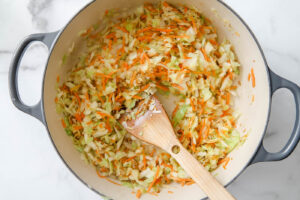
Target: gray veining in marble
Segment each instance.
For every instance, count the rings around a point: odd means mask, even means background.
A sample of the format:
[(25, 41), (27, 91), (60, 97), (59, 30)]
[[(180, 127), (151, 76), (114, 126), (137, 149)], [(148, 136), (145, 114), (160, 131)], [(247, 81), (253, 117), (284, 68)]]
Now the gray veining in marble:
[[(77, 11), (90, 1), (87, 0), (0, 0), (0, 87), (1, 95), (0, 100), (1, 120), (0, 145), (1, 154), (0, 175), (0, 199), (10, 200), (27, 199), (33, 200), (42, 199), (65, 199), (80, 200), (87, 199), (92, 200), (101, 199), (98, 195), (91, 191), (75, 178), (58, 157), (48, 137), (45, 129), (40, 122), (17, 110), (12, 104), (9, 97), (7, 75), (10, 61), (14, 51), (20, 41), (27, 35), (34, 33), (56, 31), (63, 27)], [(225, 0), (248, 24), (258, 39), (265, 53), (270, 68), (280, 75), (300, 84), (300, 22), (300, 1), (296, 0), (285, 1), (279, 0), (254, 0), (250, 1), (232, 0)], [(248, 167), (228, 188), (238, 199), (247, 200), (300, 200), (300, 149), (299, 144), (294, 153), (283, 161), (267, 163), (259, 163)], [(275, 152), (281, 149), (289, 137), (295, 118), (295, 110), (292, 95), (286, 90), (280, 90), (274, 94), (270, 120), (264, 144), (269, 151)], [(45, 46), (39, 43), (34, 43), (28, 50), (22, 62), (19, 77), (21, 97), (24, 102), (33, 105), (40, 99), (42, 75), (48, 52)]]

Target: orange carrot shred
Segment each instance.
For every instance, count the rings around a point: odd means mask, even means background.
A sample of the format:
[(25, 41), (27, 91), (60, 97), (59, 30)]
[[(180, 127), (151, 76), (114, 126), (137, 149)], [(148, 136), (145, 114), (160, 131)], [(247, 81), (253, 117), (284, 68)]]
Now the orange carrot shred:
[(169, 91), (169, 88), (158, 84), (155, 85), (160, 89), (164, 91)]
[(155, 183), (157, 179), (159, 174), (160, 168), (161, 167), (157, 166), (157, 170), (153, 180), (147, 190), (147, 192), (150, 192), (151, 189)]
[(110, 125), (108, 120), (106, 120), (105, 125), (105, 127), (108, 131), (110, 134), (112, 131), (112, 129)]
[(171, 7), (172, 8), (168, 3), (164, 1), (163, 3), (162, 3), (164, 7)]
[(251, 75), (252, 83), (252, 87), (255, 88), (256, 84), (255, 76), (253, 68), (251, 68)]
[(130, 81), (130, 87), (132, 87), (136, 76), (136, 71), (134, 71)]
[(66, 128), (66, 124), (64, 120), (65, 119), (61, 119), (61, 121), (63, 128)]
[(120, 186), (122, 185), (118, 183), (114, 181), (113, 181), (107, 177), (101, 175), (97, 169), (96, 171), (97, 175), (101, 178), (103, 178), (111, 183), (115, 184), (116, 185)]
[(137, 35), (138, 34), (148, 31), (152, 29), (152, 27), (148, 27), (141, 29), (137, 31)]
[(195, 32), (197, 32), (197, 27), (193, 17), (189, 18), (191, 19), (192, 25)]
[(143, 166), (144, 164), (143, 168), (146, 169), (147, 162), (145, 154), (143, 154)]
[(188, 9), (186, 8), (188, 7), (184, 7), (184, 13), (186, 13)]
[(206, 61), (210, 62), (210, 60), (205, 51), (202, 47), (201, 49), (200, 49)]
[(100, 76), (106, 78), (112, 78), (112, 76), (110, 75), (108, 75), (101, 73), (98, 72), (94, 74), (97, 76)]
[(172, 32), (173, 30), (172, 29), (168, 29), (164, 28), (166, 29), (162, 28), (156, 28), (153, 30), (161, 32)]
[(192, 98), (190, 98), (191, 105), (192, 107), (192, 109), (195, 113), (196, 109)]
[(173, 191), (168, 191), (169, 194), (173, 194)]
[(89, 100), (89, 95), (87, 91), (85, 95), (87, 101), (88, 100), (89, 102), (90, 98)]
[(56, 80), (57, 84), (60, 80), (60, 76), (57, 76)]
[(108, 117), (112, 118), (114, 117), (109, 114), (98, 111), (97, 113), (96, 111), (97, 114), (103, 117)]
[(230, 158), (228, 158), (228, 160), (227, 158), (224, 164), (223, 167), (226, 171), (226, 168), (230, 160)]
[(119, 26), (115, 27), (125, 33), (130, 33), (124, 28)]
[(144, 91), (150, 87), (150, 84), (148, 84), (144, 86), (139, 90), (139, 93)]
[(230, 94), (231, 93), (227, 92), (226, 97), (226, 104), (229, 105), (230, 101)]
[(137, 190), (136, 197), (139, 199), (141, 196), (141, 190)]
[(132, 98), (140, 100), (143, 99), (143, 98), (137, 95), (133, 95)]
[(180, 90), (184, 90), (185, 89), (181, 86), (177, 84), (173, 83), (171, 85), (176, 88)]

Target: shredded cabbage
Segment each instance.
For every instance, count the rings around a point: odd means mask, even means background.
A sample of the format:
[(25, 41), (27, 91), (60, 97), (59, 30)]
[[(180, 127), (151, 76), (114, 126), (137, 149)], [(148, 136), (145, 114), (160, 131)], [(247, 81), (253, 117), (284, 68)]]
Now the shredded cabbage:
[[(79, 33), (84, 42), (84, 51), (79, 55), (75, 65), (69, 73), (66, 81), (57, 88), (57, 95), (55, 100), (57, 104), (56, 110), (62, 117), (62, 123), (67, 134), (72, 137), (75, 147), (81, 154), (85, 161), (95, 166), (98, 173), (116, 179), (123, 185), (144, 192), (150, 191), (159, 192), (163, 184), (167, 184), (173, 181), (183, 184), (193, 183), (185, 172), (171, 156), (163, 151), (151, 145), (147, 144), (128, 134), (118, 121), (124, 112), (130, 112), (133, 119), (142, 115), (143, 111), (138, 109), (137, 105), (143, 104), (151, 106), (150, 97), (157, 92), (166, 95), (171, 94), (177, 96), (176, 107), (172, 116), (172, 121), (177, 137), (186, 149), (195, 156), (200, 163), (209, 171), (215, 170), (221, 162), (237, 145), (240, 141), (240, 135), (235, 128), (236, 118), (233, 114), (231, 95), (236, 88), (236, 78), (239, 74), (240, 65), (229, 41), (219, 43), (215, 29), (207, 18), (195, 10), (182, 6), (174, 6), (164, 2), (156, 4), (147, 3), (133, 10), (124, 12), (116, 10), (108, 10), (101, 22)], [(64, 54), (62, 63), (67, 64), (66, 60), (71, 57)], [(71, 49), (80, 48), (73, 44)]]

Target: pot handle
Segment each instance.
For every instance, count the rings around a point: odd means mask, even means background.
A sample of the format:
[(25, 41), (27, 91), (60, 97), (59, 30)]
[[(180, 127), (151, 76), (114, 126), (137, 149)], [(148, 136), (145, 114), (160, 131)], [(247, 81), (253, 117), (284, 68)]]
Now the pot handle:
[(251, 160), (251, 164), (258, 163), (256, 162), (277, 161), (282, 160), (289, 156), (293, 151), (296, 147), (299, 141), (300, 137), (300, 125), (299, 114), (300, 110), (299, 106), (300, 100), (300, 89), (296, 84), (289, 81), (277, 75), (270, 70), (271, 86), (271, 90), (272, 94), (278, 89), (282, 88), (286, 88), (290, 90), (294, 96), (296, 108), (296, 117), (294, 127), (291, 135), (288, 141), (284, 147), (279, 152), (275, 153), (273, 153), (267, 152), (262, 143), (252, 161)]
[(9, 78), (8, 76), (9, 84), (10, 96), (13, 103), (18, 109), (38, 119), (43, 123), (44, 123), (44, 121), (42, 111), (42, 103), (40, 99), (36, 105), (30, 106), (29, 106), (23, 103), (20, 97), (20, 96), (18, 88), (18, 72), (20, 64), (20, 62), (23, 56), (26, 51), (28, 46), (31, 42), (38, 41), (43, 43), (48, 47), (49, 51), (58, 33), (58, 30), (57, 32), (45, 33), (33, 34), (26, 37), (21, 43), (15, 52), (13, 57), (11, 63), (9, 71)]

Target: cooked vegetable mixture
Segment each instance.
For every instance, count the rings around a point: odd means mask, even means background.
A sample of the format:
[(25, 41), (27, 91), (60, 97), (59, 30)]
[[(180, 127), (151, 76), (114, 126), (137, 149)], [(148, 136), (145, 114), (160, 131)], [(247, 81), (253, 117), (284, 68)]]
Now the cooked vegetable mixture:
[[(62, 124), (67, 134), (72, 137), (75, 147), (86, 161), (96, 167), (97, 174), (101, 177), (116, 179), (119, 183), (134, 189), (137, 193), (137, 197), (146, 192), (154, 194), (159, 193), (162, 186), (175, 181), (184, 185), (191, 185), (193, 181), (169, 154), (151, 145), (145, 143), (128, 134), (118, 121), (123, 113), (132, 112), (132, 119), (140, 115), (137, 105), (149, 103), (150, 96), (156, 93), (177, 96), (176, 106), (173, 112), (171, 120), (178, 138), (185, 148), (189, 150), (207, 170), (212, 171), (223, 163), (224, 169), (229, 160), (227, 154), (233, 150), (240, 141), (240, 137), (235, 128), (236, 117), (233, 113), (231, 98), (235, 93), (236, 87), (235, 80), (239, 74), (239, 64), (229, 41), (219, 43), (216, 31), (209, 20), (195, 10), (184, 6), (174, 6), (164, 2), (157, 4), (145, 4), (124, 14), (120, 11), (114, 10), (107, 11), (100, 24), (95, 25), (80, 33), (86, 49), (80, 56), (76, 64), (69, 73), (66, 81), (58, 87), (56, 99), (58, 113), (62, 114)], [(63, 63), (68, 58), (64, 55)]]

